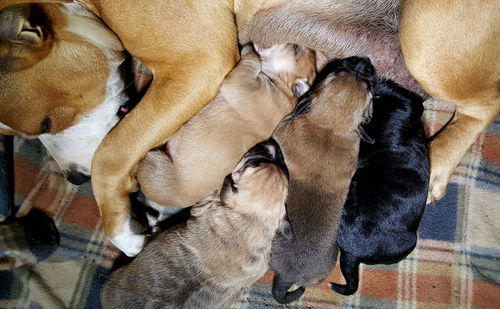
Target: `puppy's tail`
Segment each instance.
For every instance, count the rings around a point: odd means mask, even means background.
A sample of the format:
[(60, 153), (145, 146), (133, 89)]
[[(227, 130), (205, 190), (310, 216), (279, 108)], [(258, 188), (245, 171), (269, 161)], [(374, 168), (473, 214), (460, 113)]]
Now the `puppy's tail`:
[(342, 273), (346, 281), (346, 285), (343, 285), (330, 282), (329, 287), (336, 292), (345, 295), (352, 295), (357, 291), (359, 283), (359, 276), (358, 272), (360, 261), (354, 256), (349, 254), (342, 250), (341, 249), (340, 261), (340, 265)]
[(285, 282), (277, 272), (273, 280), (272, 294), (274, 299), (279, 303), (286, 304), (294, 301), (298, 299), (303, 295), (305, 291), (305, 287), (301, 287), (294, 291), (288, 293), (288, 289), (295, 283), (293, 282)]

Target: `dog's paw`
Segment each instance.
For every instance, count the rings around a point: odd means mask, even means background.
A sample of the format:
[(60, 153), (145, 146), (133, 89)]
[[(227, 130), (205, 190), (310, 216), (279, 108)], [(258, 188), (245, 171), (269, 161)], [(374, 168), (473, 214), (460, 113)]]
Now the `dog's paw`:
[(429, 186), (429, 190), (426, 204), (430, 204), (434, 205), (436, 201), (444, 197), (446, 193), (447, 186), (450, 178), (451, 178), (451, 174), (443, 173), (433, 173), (431, 167), (431, 172)]
[(133, 227), (139, 224), (132, 219), (129, 219), (127, 223), (124, 226), (122, 231), (117, 235), (111, 238), (110, 239), (112, 243), (126, 255), (130, 257), (134, 257), (141, 251), (148, 241), (148, 236), (140, 234), (136, 232), (137, 229)]

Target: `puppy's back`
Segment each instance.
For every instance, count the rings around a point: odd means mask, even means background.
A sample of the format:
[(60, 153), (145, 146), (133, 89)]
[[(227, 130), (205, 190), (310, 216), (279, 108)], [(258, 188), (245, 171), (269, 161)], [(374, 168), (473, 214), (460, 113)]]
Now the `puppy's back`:
[(365, 132), (375, 141), (371, 144), (362, 141), (360, 147), (358, 167), (352, 180), (346, 202), (343, 209), (341, 226), (339, 230), (338, 243), (341, 251), (340, 262), (342, 272), (346, 280), (346, 285), (331, 283), (330, 287), (337, 292), (346, 295), (352, 294), (357, 290), (359, 282), (358, 271), (359, 263), (377, 264), (396, 263), (408, 255), (417, 244), (417, 230), (426, 202), (429, 178), (429, 163), (423, 126), (420, 120), (423, 110), (422, 98), (392, 82), (382, 80), (376, 85), (373, 106), (373, 115), (370, 123), (365, 126)]

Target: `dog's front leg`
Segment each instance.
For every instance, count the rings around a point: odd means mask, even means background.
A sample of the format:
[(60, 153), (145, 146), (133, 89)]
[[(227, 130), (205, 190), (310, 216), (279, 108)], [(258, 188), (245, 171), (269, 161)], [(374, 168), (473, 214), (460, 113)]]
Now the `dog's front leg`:
[(455, 168), (468, 149), (474, 142), (482, 131), (490, 124), (500, 111), (500, 101), (496, 100), (488, 104), (484, 104), (480, 106), (472, 106), (469, 104), (465, 107), (459, 105), (454, 118), (450, 124), (432, 140), (429, 146), (430, 167), (431, 171), (430, 178), (429, 191), (427, 203), (432, 203), (445, 195), (448, 182)]
[(129, 193), (136, 189), (135, 169), (138, 162), (145, 155), (147, 151), (164, 143), (181, 125), (187, 121), (207, 103), (214, 95), (227, 72), (233, 67), (238, 55), (235, 40), (234, 45), (234, 57), (222, 56), (215, 61), (189, 61), (176, 72), (174, 66), (159, 68), (151, 65), (153, 72), (157, 72), (149, 89), (144, 97), (131, 113), (120, 122), (106, 137), (96, 152), (92, 165), (92, 185), (95, 197), (103, 219), (105, 232), (116, 246), (129, 256), (134, 256), (142, 249), (146, 242), (146, 237), (140, 234), (140, 225), (130, 216)]

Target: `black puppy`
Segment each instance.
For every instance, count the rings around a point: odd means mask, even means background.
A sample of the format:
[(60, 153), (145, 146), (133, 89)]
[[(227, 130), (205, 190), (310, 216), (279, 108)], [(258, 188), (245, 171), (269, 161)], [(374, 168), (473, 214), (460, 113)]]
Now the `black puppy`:
[(423, 126), (420, 120), (423, 112), (422, 98), (391, 81), (381, 80), (376, 83), (373, 104), (373, 113), (371, 121), (364, 128), (366, 133), (374, 140), (373, 145), (361, 140), (357, 170), (351, 182), (347, 199), (342, 212), (342, 217), (338, 237), (338, 243), (341, 254), (340, 259), (340, 267), (347, 283), (346, 285), (330, 283), (330, 287), (336, 292), (346, 295), (355, 293), (359, 285), (358, 269), (360, 263), (371, 264), (387, 264), (399, 262), (413, 250), (417, 241), (417, 229), (425, 207), (429, 180), (429, 162)]

